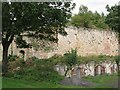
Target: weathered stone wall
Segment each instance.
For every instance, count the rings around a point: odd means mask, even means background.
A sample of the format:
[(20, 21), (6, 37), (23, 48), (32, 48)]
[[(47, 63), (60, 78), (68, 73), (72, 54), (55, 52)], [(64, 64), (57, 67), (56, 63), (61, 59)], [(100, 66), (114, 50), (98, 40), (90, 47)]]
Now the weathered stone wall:
[[(73, 27), (69, 27), (65, 29), (69, 35), (65, 36), (58, 35), (58, 45), (57, 49), (55, 45), (53, 45), (53, 47), (55, 46), (55, 49), (49, 52), (41, 51), (37, 51), (32, 48), (25, 48), (27, 49), (21, 48), (17, 48), (15, 43), (13, 40), (13, 42), (9, 48), (9, 54), (14, 53), (12, 54), (19, 55), (21, 50), (24, 50), (25, 54), (25, 61), (26, 59), (26, 58), (30, 57), (35, 56), (39, 58), (47, 58), (52, 56), (56, 54), (60, 54), (61, 55), (65, 53), (73, 48), (77, 48), (78, 55), (84, 56), (91, 55), (98, 55), (102, 54), (109, 55), (113, 55), (113, 56), (118, 54), (118, 42), (116, 36), (116, 34), (114, 32), (107, 30), (102, 31), (98, 30), (90, 29), (78, 28), (80, 29)], [(1, 56), (2, 54), (2, 47), (0, 44), (0, 57), (3, 57)], [(28, 41), (27, 42), (31, 43), (29, 39), (30, 38), (24, 38)]]
[(68, 34), (66, 37), (64, 36), (59, 35), (58, 50), (58, 52), (62, 54), (62, 53), (67, 51), (71, 49), (72, 48), (77, 48), (78, 52), (78, 55), (86, 56), (87, 55), (98, 55), (102, 54), (109, 55), (113, 55), (113, 56), (118, 54), (118, 42), (116, 36), (116, 34), (114, 32), (110, 31), (104, 31), (89, 29), (90, 30), (85, 30), (82, 28), (76, 29), (78, 28), (69, 27), (71, 28), (66, 28), (66, 30)]
[[(73, 67), (71, 71), (70, 69), (67, 73), (66, 77), (77, 76), (79, 78), (87, 76), (92, 76), (101, 75), (108, 74), (117, 73), (117, 64), (115, 62), (107, 61), (99, 63), (96, 63), (92, 61), (93, 62), (89, 62), (85, 64), (80, 64)], [(57, 65), (53, 68), (58, 72), (59, 72), (59, 74), (64, 76), (67, 69), (67, 66), (63, 65)]]

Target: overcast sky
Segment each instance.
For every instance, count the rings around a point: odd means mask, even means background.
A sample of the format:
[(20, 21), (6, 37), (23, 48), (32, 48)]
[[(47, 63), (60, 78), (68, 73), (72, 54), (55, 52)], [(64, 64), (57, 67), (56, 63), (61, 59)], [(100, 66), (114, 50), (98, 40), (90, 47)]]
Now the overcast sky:
[(114, 6), (116, 3), (117, 5), (120, 0), (73, 0), (74, 3), (76, 3), (76, 6), (74, 10), (73, 9), (73, 14), (77, 14), (79, 10), (79, 6), (82, 4), (88, 7), (88, 9), (94, 12), (94, 11), (98, 11), (100, 13), (104, 12), (104, 14), (107, 14), (106, 8), (105, 8), (107, 4), (110, 6)]

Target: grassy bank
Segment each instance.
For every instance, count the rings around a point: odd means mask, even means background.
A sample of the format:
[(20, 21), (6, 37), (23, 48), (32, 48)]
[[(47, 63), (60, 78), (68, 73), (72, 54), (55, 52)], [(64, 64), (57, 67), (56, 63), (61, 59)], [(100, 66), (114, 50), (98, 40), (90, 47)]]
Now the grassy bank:
[(49, 82), (44, 82), (32, 81), (28, 81), (16, 79), (10, 78), (3, 78), (3, 82), (2, 87), (5, 88), (80, 88), (80, 86), (66, 86), (58, 84), (54, 84)]
[(109, 75), (107, 74), (105, 75), (100, 75), (92, 77), (92, 76), (85, 77), (84, 80), (89, 81), (95, 83), (95, 86), (93, 86), (97, 88), (98, 87), (103, 88), (108, 87), (109, 88), (113, 88), (118, 87), (118, 75), (116, 74)]
[[(5, 76), (7, 77), (3, 77), (3, 82), (2, 84), (3, 88), (87, 88), (87, 87), (79, 86), (67, 86), (59, 84), (60, 81), (64, 79), (64, 77), (60, 75), (59, 74), (57, 71), (55, 71), (53, 66), (57, 63), (59, 63), (55, 61), (63, 60), (61, 59), (58, 60), (58, 57), (53, 57), (49, 59), (39, 59), (35, 57), (30, 58), (30, 59), (25, 61), (25, 63), (20, 57), (20, 60), (16, 60), (16, 58), (13, 59), (13, 56), (11, 57), (13, 61), (10, 61), (9, 64), (9, 73)], [(105, 75), (95, 76), (93, 77), (89, 76), (85, 78), (82, 78), (85, 80), (94, 83), (94, 86), (92, 87), (88, 87), (89, 88), (110, 88), (116, 86), (118, 84), (117, 79), (118, 81), (117, 74), (112, 74), (114, 75)], [(102, 58), (104, 58), (104, 56), (99, 57)]]
[(3, 88), (112, 88), (117, 85), (117, 82), (118, 78), (116, 74), (112, 74), (114, 75), (106, 75), (91, 77), (90, 76), (85, 78), (83, 78), (87, 81), (89, 81), (95, 83), (93, 87), (89, 87), (77, 86), (67, 86), (61, 85), (57, 83), (44, 82), (32, 81), (27, 81), (18, 79), (8, 78), (4, 77), (3, 80)]

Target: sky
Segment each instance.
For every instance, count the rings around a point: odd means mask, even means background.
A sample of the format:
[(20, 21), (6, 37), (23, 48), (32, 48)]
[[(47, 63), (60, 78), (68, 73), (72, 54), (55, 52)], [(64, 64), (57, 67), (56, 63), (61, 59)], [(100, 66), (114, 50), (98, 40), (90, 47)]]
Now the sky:
[(120, 0), (73, 0), (74, 3), (76, 3), (76, 6), (74, 10), (73, 9), (73, 14), (77, 14), (79, 10), (79, 6), (82, 5), (87, 6), (89, 10), (93, 11), (94, 13), (96, 11), (100, 13), (101, 15), (102, 11), (105, 15), (109, 12), (107, 12), (105, 6), (106, 8), (107, 3), (109, 6), (114, 6), (116, 3), (117, 5)]

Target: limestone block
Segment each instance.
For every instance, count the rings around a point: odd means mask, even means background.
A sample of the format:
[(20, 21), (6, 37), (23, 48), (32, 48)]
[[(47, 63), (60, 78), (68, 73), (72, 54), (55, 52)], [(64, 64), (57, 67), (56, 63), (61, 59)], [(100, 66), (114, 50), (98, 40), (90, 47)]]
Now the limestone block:
[(105, 67), (106, 71), (105, 69), (106, 73), (111, 74), (111, 63), (106, 63), (106, 69)]

